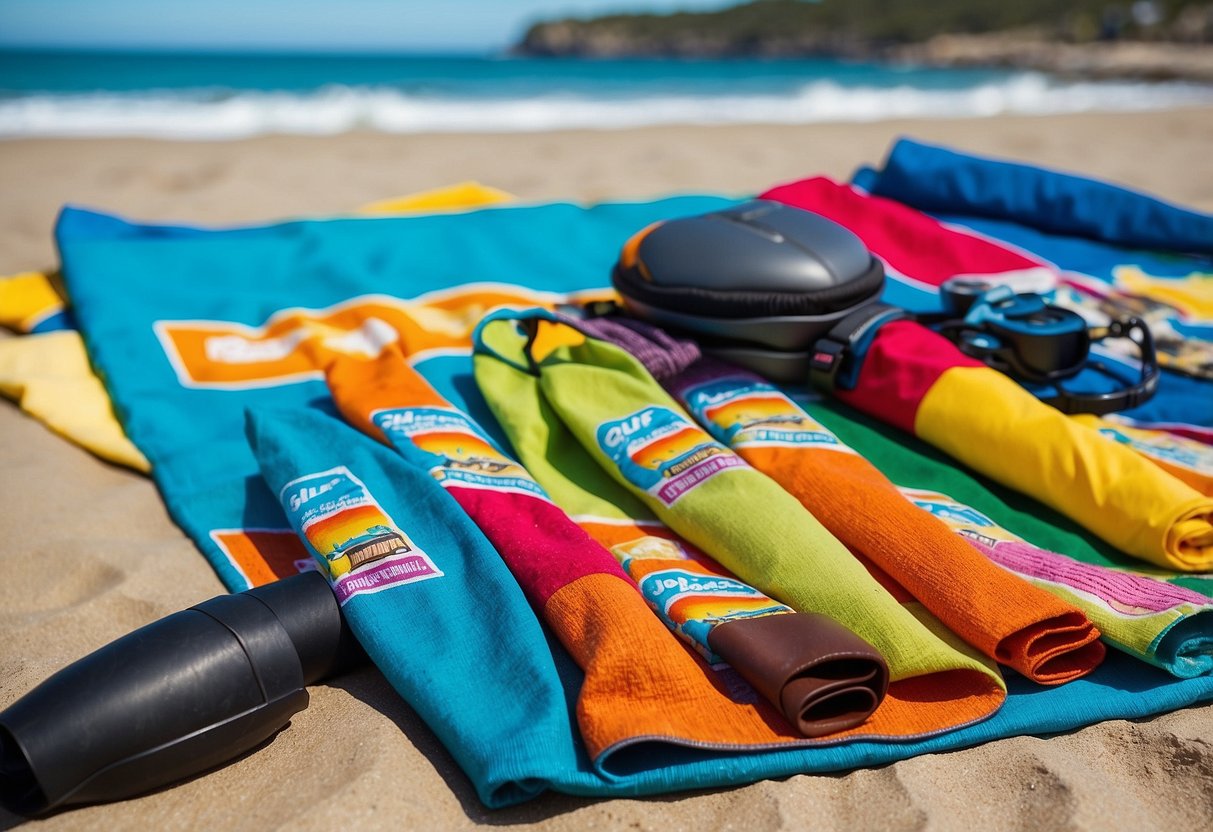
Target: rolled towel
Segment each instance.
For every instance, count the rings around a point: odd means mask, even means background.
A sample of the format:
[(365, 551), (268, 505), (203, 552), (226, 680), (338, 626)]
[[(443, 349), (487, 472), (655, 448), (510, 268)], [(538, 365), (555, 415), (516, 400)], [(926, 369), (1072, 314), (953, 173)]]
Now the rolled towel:
[(1204, 496), (1127, 447), (1112, 442), (1043, 403), (1010, 378), (961, 353), (951, 342), (914, 321), (896, 320), (881, 326), (864, 355), (854, 357), (860, 363), (854, 388), (834, 390), (840, 400), (920, 438), (995, 481), (1040, 500), (1128, 554), (1169, 569), (1195, 572), (1213, 570), (1213, 498)]
[(598, 318), (577, 325), (630, 351), (706, 430), (792, 494), (837, 538), (888, 573), (953, 631), (987, 655), (1041, 684), (1058, 684), (1083, 676), (1096, 668), (1105, 655), (1097, 630), (1080, 609), (996, 566), (937, 519), (905, 499), (891, 480), (812, 418), (780, 390), (753, 373), (699, 353), (695, 343), (674, 338), (647, 323), (624, 318)]
[(920, 507), (930, 512), (993, 562), (1077, 606), (1099, 627), (1104, 640), (1115, 647), (1183, 679), (1213, 672), (1213, 599), (1196, 591), (1142, 575), (1087, 563), (1036, 546), (1002, 527), (980, 511), (937, 492), (902, 487), (902, 493)]

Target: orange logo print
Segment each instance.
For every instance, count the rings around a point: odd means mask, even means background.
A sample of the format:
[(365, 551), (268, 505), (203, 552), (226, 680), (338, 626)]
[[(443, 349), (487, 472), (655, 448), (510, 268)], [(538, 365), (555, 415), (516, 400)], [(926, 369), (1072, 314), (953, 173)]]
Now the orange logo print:
[(385, 347), (396, 343), (412, 362), (442, 354), (467, 352), (472, 331), (481, 318), (495, 308), (553, 307), (563, 303), (581, 303), (612, 296), (609, 290), (592, 290), (567, 295), (536, 291), (513, 285), (481, 283), (432, 292), (408, 300), (382, 295), (363, 295), (323, 309), (284, 309), (272, 315), (261, 327), (227, 321), (185, 320), (156, 322), (153, 328), (182, 385), (193, 388), (242, 389), (282, 385), (321, 378), (324, 365), (337, 354), (375, 359)]
[(245, 579), (250, 587), (258, 586), (308, 570), (316, 569), (317, 565), (309, 551), (293, 530), (265, 529), (233, 529), (214, 529), (208, 534), (230, 563)]

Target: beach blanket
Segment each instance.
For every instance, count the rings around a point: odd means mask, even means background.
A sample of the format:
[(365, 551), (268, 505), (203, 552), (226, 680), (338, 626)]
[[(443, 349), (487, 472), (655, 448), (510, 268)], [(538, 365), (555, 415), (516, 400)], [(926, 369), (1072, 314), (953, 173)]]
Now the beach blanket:
[(71, 328), (72, 324), (66, 310), (66, 304), (55, 284), (55, 275), (36, 271), (29, 271), (0, 278), (0, 325), (17, 332), (26, 333), (39, 333)]
[(147, 459), (129, 439), (114, 416), (112, 403), (100, 379), (93, 373), (84, 344), (76, 330), (66, 328), (0, 340), (0, 394), (16, 402), (26, 413), (66, 439), (87, 449), (102, 459), (145, 473), (151, 469)]
[[(467, 346), (473, 325), (494, 305), (542, 306), (606, 296), (607, 275), (623, 241), (650, 222), (735, 204), (719, 197), (679, 197), (647, 203), (508, 207), (447, 216), (291, 222), (248, 228), (210, 230), (134, 223), (82, 209), (65, 209), (56, 230), (69, 295), (93, 364), (106, 383), (125, 431), (146, 458), (173, 515), (233, 590), (291, 573), (314, 562), (284, 513), (278, 493), (266, 486), (243, 432), (245, 410), (320, 410), (306, 423), (260, 421), (263, 436), (304, 457), (303, 467), (359, 464), (383, 472), (361, 480), (397, 525), (407, 522), (380, 492), (404, 460), (334, 419), (319, 368), (333, 356), (377, 356), (387, 344), (397, 344), (431, 385), (503, 446), (507, 443), (473, 384)], [(829, 747), (726, 756), (694, 753), (634, 757), (609, 772), (595, 769), (572, 726), (581, 673), (557, 643), (526, 636), (517, 645), (543, 682), (536, 723), (563, 725), (541, 766), (514, 766), (512, 761), (530, 758), (530, 734), (497, 745), (503, 777), (466, 766), (483, 800), (492, 805), (515, 801), (549, 787), (582, 794), (637, 794), (739, 782), (801, 771), (835, 770), (1022, 733), (1066, 730), (1105, 718), (1143, 716), (1213, 697), (1210, 677), (1180, 680), (1133, 658), (1113, 654), (1094, 674), (1049, 690), (1012, 675), (1005, 705), (986, 721), (916, 743), (854, 742)], [(965, 502), (1035, 544), (1075, 556), (1075, 549), (1123, 568), (1125, 559), (1055, 515), (1033, 518), (1041, 509), (939, 461), (915, 442), (886, 455), (868, 450), (890, 441), (853, 413), (823, 402), (812, 414), (896, 481), (935, 489)], [(395, 603), (422, 637), (459, 632), (472, 609), (517, 608), (522, 593), (494, 577), (495, 595), (467, 604), (434, 603), (423, 616), (408, 616), (410, 592), (442, 588), (443, 576), (373, 594), (383, 604)], [(429, 719), (452, 719), (454, 727), (437, 731), (461, 762), (476, 758), (468, 745), (481, 741), (458, 714), (438, 704), (447, 686), (399, 682), (397, 688)], [(508, 701), (518, 681), (495, 658), (481, 665), (484, 701)], [(923, 471), (946, 470), (949, 487), (894, 475), (909, 456), (923, 456)], [(427, 538), (442, 531), (429, 524), (407, 531), (446, 576), (444, 549)], [(449, 651), (434, 651), (427, 678), (441, 679)], [(1184, 584), (1199, 591), (1207, 582), (1189, 577)], [(1191, 424), (1192, 407), (1175, 413)], [(876, 433), (865, 448), (855, 436)], [(909, 286), (894, 280), (890, 293)]]
[[(147, 474), (151, 464), (129, 440), (114, 415), (109, 395), (93, 372), (63, 294), (59, 273), (31, 271), (0, 278), (0, 326), (27, 337), (0, 340), (0, 393), (18, 403), (24, 411), (60, 435), (107, 460)], [(359, 207), (356, 214), (372, 216), (463, 210), (512, 201), (512, 195), (472, 180), (378, 201)]]

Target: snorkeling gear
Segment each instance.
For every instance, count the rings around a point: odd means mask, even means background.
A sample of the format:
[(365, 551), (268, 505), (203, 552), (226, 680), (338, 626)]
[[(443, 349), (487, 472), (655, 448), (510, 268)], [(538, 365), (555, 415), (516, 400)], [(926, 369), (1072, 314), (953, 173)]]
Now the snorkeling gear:
[[(811, 382), (822, 389), (853, 383), (855, 360), (882, 323), (909, 316), (936, 329), (967, 354), (1008, 375), (1063, 412), (1103, 414), (1139, 406), (1152, 396), (1158, 383), (1158, 365), (1150, 330), (1135, 316), (1089, 330), (1085, 319), (1032, 293), (1015, 293), (1010, 287), (957, 277), (940, 286), (943, 315), (917, 316), (877, 301), (884, 284), (884, 268), (855, 234), (839, 224), (808, 211), (765, 200), (755, 200), (734, 208), (655, 224), (634, 235), (624, 247), (613, 273), (613, 283), (630, 315), (698, 340), (705, 351), (783, 383)], [(1137, 345), (1141, 360), (1141, 377), (1132, 381), (1090, 355), (1091, 344), (1110, 338), (1125, 338)], [(1113, 380), (1119, 388), (1110, 392), (1080, 392), (1064, 385), (1086, 369)]]
[[(853, 388), (859, 362), (854, 358), (863, 355), (876, 331), (891, 320), (911, 318), (932, 327), (955, 344), (963, 354), (979, 360), (1029, 388), (1042, 401), (1067, 414), (1082, 413), (1104, 414), (1135, 407), (1149, 400), (1157, 388), (1159, 370), (1151, 334), (1146, 324), (1137, 318), (1120, 319), (1101, 329), (1088, 329), (1085, 319), (1072, 311), (1049, 304), (1037, 293), (1016, 293), (1010, 288), (967, 279), (953, 279), (940, 286), (945, 312), (936, 316), (912, 315), (896, 307), (877, 302), (851, 314), (816, 343), (810, 360), (809, 383), (824, 391)], [(1109, 338), (1127, 338), (1139, 346), (1141, 373), (1137, 382), (1127, 380), (1100, 361), (1089, 358), (1091, 344)], [(1085, 370), (1093, 370), (1123, 386), (1110, 392), (1077, 392), (1062, 385)]]
[[(967, 354), (1008, 375), (1028, 387), (1052, 387), (1055, 392), (1034, 391), (1040, 399), (1066, 413), (1104, 414), (1135, 407), (1149, 400), (1157, 388), (1159, 368), (1149, 327), (1136, 316), (1112, 321), (1107, 327), (1088, 329), (1086, 320), (1071, 310), (1046, 303), (1038, 293), (1016, 293), (1008, 286), (996, 286), (980, 281), (953, 278), (940, 286), (945, 318), (934, 327)], [(1136, 343), (1140, 355), (1141, 377), (1135, 382), (1127, 381), (1099, 360), (1090, 360), (1090, 345), (1109, 338), (1125, 338)], [(1067, 389), (1061, 384), (1087, 369), (1096, 371), (1124, 385), (1119, 390), (1103, 393), (1083, 393)]]
[(237, 594), (219, 596), (135, 630), (50, 676), (0, 713), (0, 804), (22, 814), (40, 814), (64, 805), (107, 801), (130, 797), (207, 770), (252, 750), (279, 730), (310, 701), (305, 686), (353, 666), (364, 656), (345, 622), (327, 580), (318, 572), (310, 571)]

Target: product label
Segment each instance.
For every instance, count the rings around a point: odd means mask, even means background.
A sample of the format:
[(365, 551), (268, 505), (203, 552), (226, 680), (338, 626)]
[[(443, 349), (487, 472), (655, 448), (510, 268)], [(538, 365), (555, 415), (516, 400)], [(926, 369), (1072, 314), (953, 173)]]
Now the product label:
[(1176, 436), (1172, 436), (1160, 431), (1137, 430), (1130, 428), (1100, 426), (1097, 431), (1105, 437), (1118, 443), (1126, 445), (1143, 455), (1177, 467), (1208, 475), (1213, 475), (1213, 447), (1202, 443)]
[(238, 390), (278, 386), (323, 378), (323, 369), (335, 356), (374, 359), (389, 345), (401, 344), (414, 362), (428, 355), (464, 353), (471, 347), (471, 332), (488, 311), (503, 306), (519, 308), (581, 302), (603, 296), (600, 289), (566, 295), (528, 289), (518, 285), (491, 283), (468, 283), (406, 299), (380, 294), (359, 295), (322, 309), (286, 308), (272, 314), (259, 327), (227, 320), (162, 320), (154, 323), (153, 329), (182, 387), (224, 390)]
[(1001, 542), (1022, 542), (1021, 538), (998, 525), (990, 518), (973, 508), (957, 502), (948, 496), (936, 492), (906, 488), (898, 488), (901, 493), (919, 507), (929, 512), (949, 526), (952, 530), (963, 536), (976, 540), (988, 546), (995, 546)]
[(786, 395), (773, 385), (753, 379), (740, 377), (715, 380), (689, 389), (683, 395), (684, 401), (699, 422), (717, 439), (732, 449), (751, 447), (813, 447), (854, 453), (831, 432), (810, 416)]
[(329, 470), (297, 478), (284, 486), (279, 496), (290, 521), (329, 576), (339, 603), (343, 605), (357, 594), (379, 592), (399, 585), (442, 576), (441, 572), (426, 553), (416, 546), (385, 512), (362, 483), (344, 465)]
[[(726, 621), (792, 612), (790, 608), (771, 599), (752, 587), (734, 579), (675, 567), (650, 572), (639, 577), (638, 585), (645, 600), (669, 628), (689, 643), (711, 664), (721, 664), (721, 659), (709, 648), (708, 635), (713, 627)], [(625, 560), (622, 567), (635, 578), (634, 570), (628, 568), (635, 561)]]
[(684, 417), (665, 407), (650, 406), (623, 418), (602, 423), (596, 432), (599, 446), (632, 484), (652, 495), (668, 506), (709, 479), (726, 470), (747, 465), (742, 460)]
[(668, 538), (651, 535), (645, 535), (610, 546), (610, 551), (621, 563), (628, 559), (690, 560), (690, 555), (678, 541)]
[(372, 420), (406, 457), (417, 460), (444, 486), (457, 485), (528, 494), (547, 499), (545, 492), (520, 465), (498, 450), (486, 433), (464, 414), (452, 408), (417, 407), (380, 410), (372, 414)]

